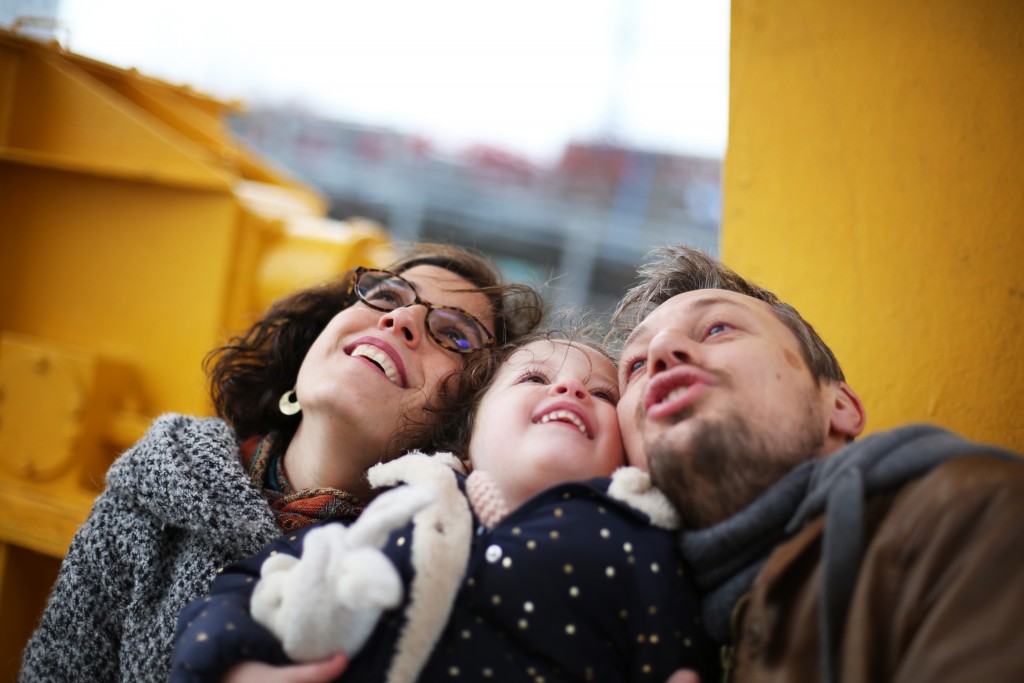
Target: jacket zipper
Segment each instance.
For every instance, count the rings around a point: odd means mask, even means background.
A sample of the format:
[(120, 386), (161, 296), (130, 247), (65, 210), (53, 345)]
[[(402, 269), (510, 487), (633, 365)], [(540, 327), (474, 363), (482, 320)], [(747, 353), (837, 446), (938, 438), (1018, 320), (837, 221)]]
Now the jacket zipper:
[(738, 628), (739, 616), (741, 612), (746, 606), (750, 598), (750, 594), (748, 591), (738, 600), (732, 612), (730, 622), (731, 644), (722, 645), (720, 649), (720, 660), (722, 668), (722, 683), (730, 683), (735, 668), (736, 646), (738, 643)]
[(720, 656), (722, 671), (722, 683), (728, 683), (731, 679), (732, 669), (734, 665), (735, 650), (732, 645), (723, 645), (720, 649)]

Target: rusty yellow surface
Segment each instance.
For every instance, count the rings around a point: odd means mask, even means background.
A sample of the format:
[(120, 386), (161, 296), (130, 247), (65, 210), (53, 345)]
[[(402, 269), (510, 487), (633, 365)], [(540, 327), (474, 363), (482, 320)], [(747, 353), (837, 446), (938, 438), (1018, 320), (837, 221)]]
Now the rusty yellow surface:
[[(382, 226), (363, 220), (336, 221), (325, 218), (326, 202), (316, 191), (255, 155), (231, 135), (225, 120), (233, 106), (192, 91), (63, 51), (58, 47), (0, 31), (0, 509), (5, 510), (0, 525), (0, 644), (1, 678), (13, 677), (17, 660), (74, 531), (85, 518), (112, 459), (142, 435), (150, 419), (163, 412), (210, 414), (200, 365), (205, 354), (245, 327), (275, 299), (297, 288), (326, 280), (356, 265), (377, 265), (388, 257), (388, 240)], [(21, 581), (25, 573), (44, 579)]]

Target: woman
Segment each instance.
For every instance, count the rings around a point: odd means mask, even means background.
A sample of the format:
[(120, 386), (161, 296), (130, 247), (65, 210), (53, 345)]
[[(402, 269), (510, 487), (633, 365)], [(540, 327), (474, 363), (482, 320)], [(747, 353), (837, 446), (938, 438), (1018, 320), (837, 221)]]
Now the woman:
[(364, 471), (411, 448), (431, 448), (425, 439), (435, 414), (458, 400), (457, 373), (468, 353), (484, 351), (533, 329), (540, 319), (540, 298), (528, 287), (501, 285), (492, 263), (454, 247), (424, 246), (384, 271), (359, 269), (335, 283), (297, 293), (277, 303), (247, 332), (207, 358), (212, 398), (220, 418), (201, 419), (169, 414), (158, 419), (140, 442), (111, 465), (106, 488), (72, 542), (45, 613), (24, 654), (20, 681), (167, 680), (175, 620), (182, 606), (207, 591), (219, 567), (251, 554), (280, 534), (320, 519), (356, 517), (371, 496)]

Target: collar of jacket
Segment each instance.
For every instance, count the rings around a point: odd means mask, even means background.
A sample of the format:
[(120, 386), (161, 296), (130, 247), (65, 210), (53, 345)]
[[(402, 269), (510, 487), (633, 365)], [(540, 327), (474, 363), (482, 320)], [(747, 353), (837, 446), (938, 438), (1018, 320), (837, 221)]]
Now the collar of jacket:
[(702, 595), (702, 608), (705, 624), (712, 637), (723, 643), (731, 640), (730, 619), (734, 609), (775, 547), (822, 514), (826, 515), (822, 553), (823, 572), (822, 595), (819, 605), (822, 681), (830, 681), (847, 610), (864, 550), (864, 501), (872, 494), (900, 486), (923, 475), (946, 460), (971, 455), (985, 455), (1020, 460), (1019, 456), (999, 448), (973, 443), (934, 425), (918, 424), (869, 436), (821, 459), (809, 461), (794, 469), (738, 514), (708, 529), (682, 533), (680, 545), (684, 558), (689, 562)]

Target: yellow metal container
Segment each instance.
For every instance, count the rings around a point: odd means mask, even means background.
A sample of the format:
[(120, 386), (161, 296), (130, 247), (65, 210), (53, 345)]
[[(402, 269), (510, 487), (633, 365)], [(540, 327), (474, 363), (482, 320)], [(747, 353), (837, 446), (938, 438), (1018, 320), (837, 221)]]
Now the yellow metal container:
[(323, 280), (357, 264), (376, 264), (387, 258), (387, 238), (380, 226), (366, 221), (337, 222), (325, 218), (325, 201), (316, 192), (273, 168), (242, 147), (225, 125), (231, 106), (189, 90), (62, 51), (59, 47), (0, 32), (0, 510), (0, 663), (0, 679), (11, 675), (74, 530), (84, 519), (111, 460), (140, 436), (151, 417), (169, 411), (208, 415), (201, 364), (204, 354), (244, 327), (274, 299), (295, 288)]

